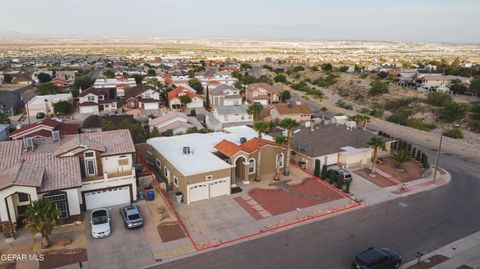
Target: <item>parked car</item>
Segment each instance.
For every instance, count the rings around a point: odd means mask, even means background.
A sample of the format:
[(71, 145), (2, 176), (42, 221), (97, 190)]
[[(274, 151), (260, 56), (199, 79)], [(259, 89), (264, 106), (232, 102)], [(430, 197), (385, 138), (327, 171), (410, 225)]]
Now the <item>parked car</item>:
[(98, 208), (100, 209), (96, 209), (92, 210), (91, 215), (91, 227), (92, 237), (95, 238), (100, 238), (109, 236), (111, 232), (111, 220), (107, 209), (103, 208)]
[(401, 256), (393, 250), (386, 248), (374, 248), (372, 247), (356, 256), (352, 264), (351, 269), (388, 269), (399, 268), (401, 264)]
[(341, 175), (341, 177), (342, 177), (344, 181), (348, 181), (350, 182), (352, 181), (352, 177), (351, 173), (347, 170), (342, 168), (339, 168), (334, 170), (336, 175), (336, 176)]
[(137, 205), (133, 204), (130, 205), (122, 208), (120, 208), (120, 213), (122, 216), (126, 228), (129, 229), (140, 227), (144, 224), (144, 220)]

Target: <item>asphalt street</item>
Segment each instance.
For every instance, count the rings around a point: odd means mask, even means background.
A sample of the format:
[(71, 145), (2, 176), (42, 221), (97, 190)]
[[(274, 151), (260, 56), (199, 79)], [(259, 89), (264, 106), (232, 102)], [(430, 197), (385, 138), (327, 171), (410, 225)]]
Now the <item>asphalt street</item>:
[[(370, 246), (389, 247), (399, 252), (405, 262), (414, 259), (417, 251), (427, 253), (451, 242), (480, 230), (480, 154), (476, 157), (466, 157), (459, 153), (447, 151), (441, 155), (440, 165), (450, 171), (453, 180), (449, 184), (428, 192), (425, 192), (367, 207), (330, 218), (306, 224), (270, 235), (186, 258), (155, 266), (151, 268), (251, 268), (349, 268), (352, 258), (358, 253)], [(427, 152), (433, 161), (436, 153), (431, 144), (418, 139), (417, 146)]]

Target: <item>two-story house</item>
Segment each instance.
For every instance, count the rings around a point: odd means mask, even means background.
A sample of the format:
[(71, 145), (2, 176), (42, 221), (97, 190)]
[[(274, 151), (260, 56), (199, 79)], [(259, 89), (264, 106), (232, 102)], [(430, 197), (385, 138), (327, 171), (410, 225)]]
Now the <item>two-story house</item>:
[(278, 103), (280, 100), (280, 89), (274, 86), (270, 85), (266, 83), (253, 83), (248, 86), (246, 90), (246, 99), (251, 103), (256, 102), (260, 103), (265, 106), (274, 103)]
[(238, 105), (242, 104), (242, 97), (240, 93), (240, 90), (232, 86), (226, 85), (220, 85), (213, 89), (209, 89), (209, 95), (210, 103), (211, 107), (223, 106)]
[(40, 198), (51, 199), (60, 213), (59, 217), (60, 223), (66, 223), (81, 220), (82, 212), (96, 208), (112, 206), (135, 201), (137, 196), (135, 170), (133, 164), (135, 149), (131, 136), (128, 130), (113, 131), (79, 134), (61, 137), (61, 139), (51, 138), (28, 138), (22, 141), (9, 141), (0, 143), (0, 199), (0, 214), (2, 230), (6, 238), (14, 238), (17, 230), (22, 226), (22, 220), (28, 207), (34, 201)]
[(187, 109), (188, 108), (199, 108), (203, 107), (203, 101), (204, 101), (203, 97), (182, 86), (179, 86), (169, 92), (168, 93), (168, 97), (169, 105), (171, 109), (180, 109), (182, 106), (181, 97), (183, 96), (187, 96), (190, 98), (190, 102), (186, 104)]
[(79, 105), (81, 114), (99, 114), (103, 112), (115, 112), (118, 108), (117, 103), (116, 88), (99, 88), (91, 87), (85, 90), (80, 90), (79, 97)]
[(188, 129), (193, 128), (202, 129), (204, 128), (200, 122), (195, 118), (197, 117), (189, 116), (183, 113), (175, 111), (169, 111), (169, 112), (159, 117), (149, 120), (148, 124), (151, 132), (156, 128), (160, 134), (161, 133), (171, 130), (174, 135), (181, 133), (185, 133)]
[(211, 112), (206, 114), (205, 121), (207, 128), (218, 131), (226, 127), (229, 127), (245, 125), (253, 125), (253, 116), (247, 113), (248, 107), (247, 103), (242, 105), (233, 106), (218, 106)]
[(160, 100), (160, 94), (154, 87), (142, 85), (133, 87), (127, 89), (125, 93), (126, 107), (129, 109), (133, 109), (138, 108), (146, 110), (156, 110), (162, 107), (162, 104)]

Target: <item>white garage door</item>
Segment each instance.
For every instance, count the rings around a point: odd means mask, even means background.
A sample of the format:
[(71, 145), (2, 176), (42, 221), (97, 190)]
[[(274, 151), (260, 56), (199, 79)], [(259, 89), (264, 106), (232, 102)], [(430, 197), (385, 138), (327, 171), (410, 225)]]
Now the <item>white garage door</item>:
[(95, 191), (84, 193), (86, 209), (88, 210), (96, 208), (104, 207), (108, 207), (112, 206), (131, 202), (130, 193), (130, 188), (128, 185), (123, 187), (111, 188), (110, 189)]
[(222, 180), (218, 180), (210, 182), (210, 197), (215, 197), (229, 194), (230, 184), (228, 180), (226, 179), (220, 179)]
[(230, 194), (230, 181), (228, 177), (223, 179), (215, 180), (207, 182), (189, 185), (187, 187), (189, 194), (189, 198), (188, 203), (196, 202), (197, 201), (211, 198), (223, 195), (227, 195)]
[(189, 200), (188, 202), (190, 203), (205, 199), (208, 199), (208, 183), (202, 183), (198, 184), (187, 185), (188, 191), (188, 196)]

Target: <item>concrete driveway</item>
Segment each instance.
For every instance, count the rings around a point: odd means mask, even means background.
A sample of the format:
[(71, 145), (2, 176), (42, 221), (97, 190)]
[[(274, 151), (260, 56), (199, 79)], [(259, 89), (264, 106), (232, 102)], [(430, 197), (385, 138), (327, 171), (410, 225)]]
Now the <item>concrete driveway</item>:
[(90, 213), (87, 211), (85, 222), (86, 222), (88, 263), (89, 268), (126, 268), (124, 269), (136, 268), (148, 265), (154, 262), (151, 250), (145, 238), (143, 228), (128, 230), (124, 227), (123, 221), (119, 212), (120, 206), (109, 208), (112, 224), (112, 232), (109, 237), (100, 239), (93, 239), (91, 235), (90, 218)]

